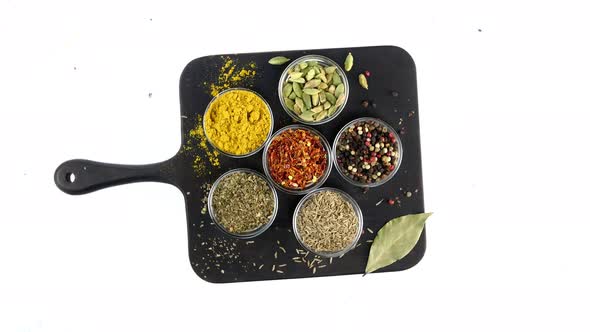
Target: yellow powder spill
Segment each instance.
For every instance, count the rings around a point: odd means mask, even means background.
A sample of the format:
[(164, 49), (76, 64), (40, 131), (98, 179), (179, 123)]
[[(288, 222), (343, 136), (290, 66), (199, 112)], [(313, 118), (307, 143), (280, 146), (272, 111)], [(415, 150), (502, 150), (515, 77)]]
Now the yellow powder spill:
[(189, 140), (183, 148), (183, 151), (192, 151), (195, 146), (202, 155), (195, 154), (193, 162), (193, 168), (199, 176), (211, 173), (210, 167), (220, 167), (219, 152), (209, 147), (207, 141), (202, 124), (202, 116), (197, 114), (197, 126), (193, 129), (189, 131)]
[(234, 87), (242, 87), (252, 85), (252, 81), (256, 74), (256, 64), (252, 62), (242, 65), (238, 63), (229, 57), (222, 57), (224, 62), (219, 71), (214, 82), (205, 82), (204, 85), (208, 89), (211, 96), (215, 96), (226, 89)]

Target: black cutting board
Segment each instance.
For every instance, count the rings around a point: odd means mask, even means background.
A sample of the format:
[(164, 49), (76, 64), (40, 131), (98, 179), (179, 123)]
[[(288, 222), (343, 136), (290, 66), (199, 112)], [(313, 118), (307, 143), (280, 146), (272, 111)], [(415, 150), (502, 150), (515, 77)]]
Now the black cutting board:
[[(403, 215), (424, 212), (415, 64), (410, 55), (401, 48), (390, 46), (219, 55), (202, 57), (192, 61), (185, 67), (180, 79), (180, 119), (182, 126), (182, 145), (177, 154), (169, 160), (155, 164), (134, 166), (107, 164), (78, 159), (65, 162), (58, 167), (55, 173), (55, 182), (60, 189), (69, 194), (83, 194), (114, 185), (142, 181), (157, 181), (172, 184), (182, 191), (186, 204), (189, 258), (194, 271), (205, 281), (223, 283), (228, 282), (358, 274), (363, 273), (372, 240), (380, 228), (390, 219)], [(303, 252), (292, 232), (292, 213), (302, 196), (285, 194), (279, 191), (279, 210), (273, 225), (260, 236), (249, 240), (241, 240), (230, 238), (218, 229), (203, 210), (206, 192), (203, 188), (212, 183), (223, 173), (234, 168), (250, 168), (263, 173), (261, 151), (247, 158), (235, 159), (219, 155), (219, 166), (211, 165), (207, 152), (211, 153), (212, 148), (189, 133), (200, 125), (200, 119), (212, 97), (208, 84), (217, 82), (222, 67), (231, 59), (231, 64), (226, 71), (235, 65), (234, 74), (241, 69), (252, 71), (244, 79), (230, 82), (230, 87), (247, 87), (261, 94), (271, 106), (275, 120), (274, 131), (294, 122), (281, 107), (278, 96), (278, 80), (285, 66), (274, 66), (267, 63), (271, 57), (282, 55), (292, 59), (309, 54), (320, 54), (342, 64), (349, 51), (354, 55), (354, 68), (347, 74), (350, 85), (350, 94), (345, 110), (333, 120), (324, 125), (314, 126), (332, 143), (339, 129), (353, 119), (368, 116), (382, 119), (394, 127), (401, 136), (404, 153), (401, 167), (393, 179), (381, 186), (367, 191), (349, 184), (334, 170), (324, 185), (344, 190), (358, 201), (364, 217), (364, 231), (357, 247), (340, 258), (324, 259)], [(425, 231), (416, 246), (406, 257), (383, 269), (379, 272), (406, 270), (417, 264), (424, 255), (426, 244)], [(368, 92), (358, 85), (358, 73), (370, 70)], [(376, 107), (362, 108), (361, 103), (364, 99), (376, 102)], [(394, 205), (387, 204), (390, 197), (396, 201)], [(295, 262), (303, 260), (314, 264)]]

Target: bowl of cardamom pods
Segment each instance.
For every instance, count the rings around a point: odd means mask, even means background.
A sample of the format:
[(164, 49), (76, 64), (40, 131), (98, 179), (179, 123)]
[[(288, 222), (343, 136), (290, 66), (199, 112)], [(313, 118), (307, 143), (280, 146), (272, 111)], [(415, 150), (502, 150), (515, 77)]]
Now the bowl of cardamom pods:
[(284, 110), (295, 120), (308, 125), (320, 125), (328, 122), (335, 118), (345, 107), (349, 94), (349, 84), (345, 72), (336, 62), (326, 57), (318, 55), (306, 55), (295, 60), (286, 67), (279, 80), (278, 89), (279, 99)]

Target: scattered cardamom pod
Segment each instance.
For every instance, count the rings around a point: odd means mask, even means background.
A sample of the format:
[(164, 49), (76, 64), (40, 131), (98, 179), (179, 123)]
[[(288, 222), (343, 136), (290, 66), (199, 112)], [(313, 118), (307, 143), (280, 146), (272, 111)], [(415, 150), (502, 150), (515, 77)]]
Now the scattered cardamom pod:
[(276, 56), (278, 57), (274, 57), (269, 60), (268, 63), (272, 65), (282, 65), (290, 61), (290, 59), (283, 56)]
[(352, 54), (349, 52), (346, 58), (344, 63), (344, 67), (345, 71), (349, 71), (351, 70), (353, 66), (353, 62), (354, 60)]
[(359, 83), (364, 89), (368, 90), (368, 84), (366, 76), (362, 73), (358, 75)]

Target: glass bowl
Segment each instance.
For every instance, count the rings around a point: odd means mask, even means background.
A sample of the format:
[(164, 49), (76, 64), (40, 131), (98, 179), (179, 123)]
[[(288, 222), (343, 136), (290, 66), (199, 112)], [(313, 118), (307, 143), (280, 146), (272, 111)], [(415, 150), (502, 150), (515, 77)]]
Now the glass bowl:
[[(342, 111), (345, 108), (349, 95), (350, 88), (346, 73), (338, 64), (329, 58), (319, 55), (307, 55), (296, 59), (287, 66), (281, 75), (278, 86), (278, 92), (280, 103), (287, 114), (297, 121), (309, 125), (320, 125), (330, 121), (337, 117)], [(284, 84), (288, 83), (287, 80), (289, 74), (289, 70), (304, 61), (315, 61), (324, 66), (335, 66), (337, 74), (340, 76), (345, 88), (345, 96), (344, 103), (331, 115), (317, 122), (307, 121), (302, 119), (294, 112), (290, 110), (285, 103), (283, 94), (282, 92)]]
[[(322, 135), (316, 130), (307, 126), (301, 125), (290, 125), (281, 129), (274, 133), (268, 142), (267, 142), (263, 152), (262, 159), (263, 168), (266, 175), (277, 189), (289, 194), (305, 194), (321, 186), (326, 180), (331, 172), (332, 164), (332, 155), (329, 143), (323, 135)], [(274, 139), (286, 131), (293, 129), (303, 129), (319, 137), (327, 155), (326, 168), (323, 175), (312, 185), (299, 190), (284, 187), (273, 178), (268, 167), (267, 156), (268, 150)]]
[[(317, 255), (328, 258), (335, 257), (340, 257), (355, 247), (363, 231), (363, 217), (362, 212), (357, 202), (349, 195), (345, 192), (336, 188), (324, 187), (312, 191), (302, 198), (296, 207), (293, 216), (292, 225), (295, 236), (300, 245), (307, 250)], [(353, 241), (345, 248), (339, 251), (329, 252), (316, 252), (305, 245), (298, 230), (297, 223), (297, 218), (300, 210), (306, 202), (316, 194), (323, 191), (331, 191), (340, 194), (345, 200), (349, 202), (357, 215), (358, 225), (357, 233)]]
[[(401, 166), (403, 154), (403, 149), (400, 137), (394, 129), (387, 123), (379, 119), (367, 117), (363, 117), (354, 120), (346, 124), (338, 133), (334, 141), (332, 151), (334, 164), (337, 171), (346, 181), (356, 186), (366, 188), (376, 187), (381, 185), (392, 179)], [(376, 182), (366, 183), (354, 180), (348, 176), (338, 163), (337, 158), (337, 151), (340, 139), (343, 133), (350, 127), (355, 126), (360, 122), (366, 122), (368, 121), (375, 122), (387, 128), (388, 132), (393, 133), (395, 138), (398, 151), (397, 156), (397, 160), (393, 170), (385, 177)]]
[[(237, 168), (229, 171), (221, 175), (213, 184), (209, 192), (207, 205), (210, 217), (218, 228), (224, 233), (230, 236), (241, 239), (248, 239), (253, 238), (261, 234), (271, 226), (275, 219), (278, 211), (278, 196), (275, 189), (265, 176), (253, 170), (244, 168)], [(225, 229), (219, 222), (216, 216), (212, 201), (214, 193), (221, 180), (230, 175), (240, 172), (252, 174), (264, 180), (266, 184), (270, 187), (273, 196), (274, 204), (273, 214), (267, 223), (253, 230), (246, 233), (232, 233)]]
[[(202, 123), (205, 136), (209, 144), (217, 151), (223, 155), (234, 158), (243, 158), (248, 157), (255, 154), (261, 150), (265, 145), (270, 138), (272, 134), (274, 125), (274, 119), (272, 110), (270, 106), (266, 100), (262, 96), (256, 92), (252, 90), (244, 88), (231, 88), (224, 90), (214, 97), (212, 99), (207, 106), (203, 118)], [(234, 90), (238, 90), (250, 92), (254, 94), (260, 98), (265, 104), (270, 115), (270, 124), (269, 131), (267, 135), (265, 140), (261, 144), (261, 145), (254, 150), (246, 154), (240, 155), (233, 154), (224, 151), (220, 148), (216, 146), (208, 136), (207, 131), (205, 124), (205, 120), (211, 106), (215, 100), (224, 94)]]

